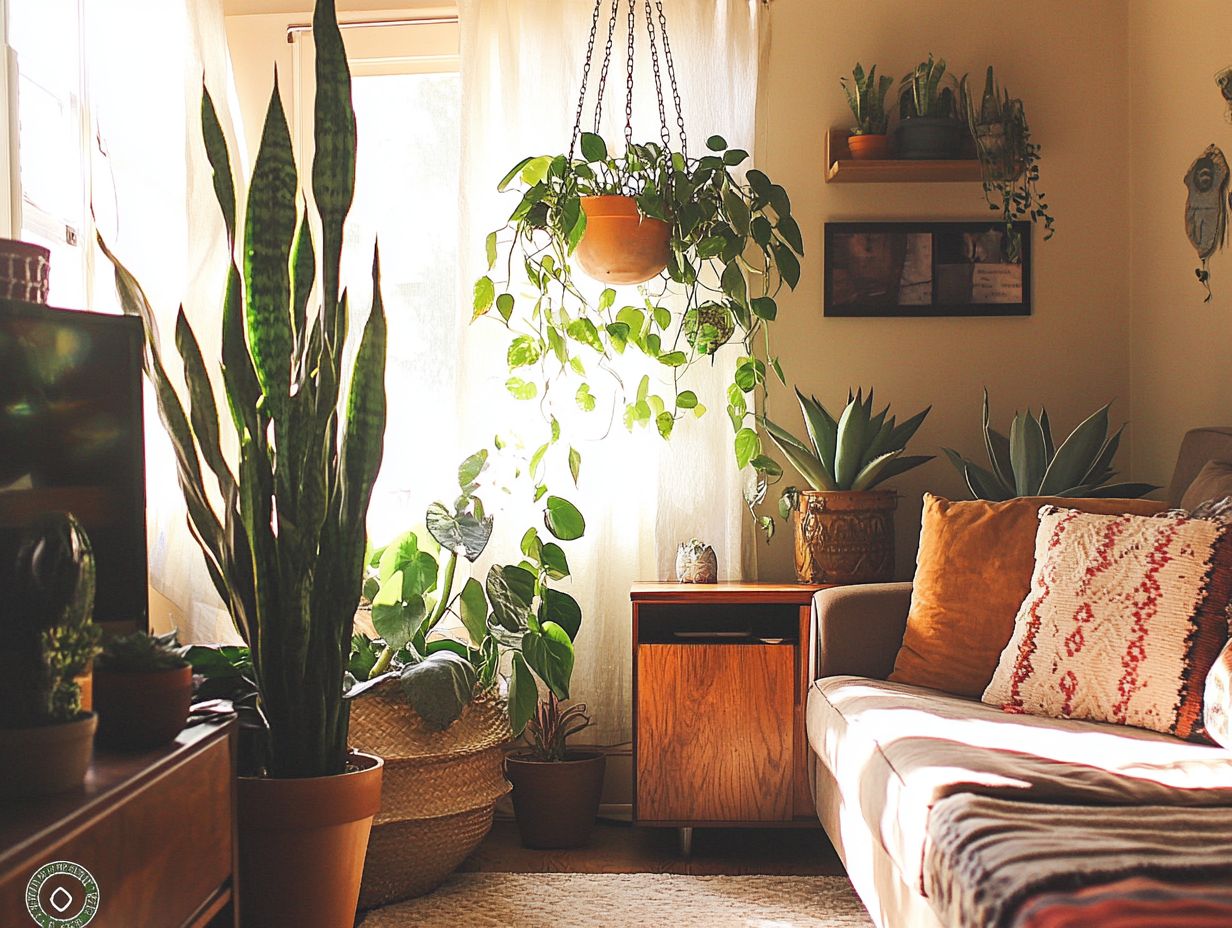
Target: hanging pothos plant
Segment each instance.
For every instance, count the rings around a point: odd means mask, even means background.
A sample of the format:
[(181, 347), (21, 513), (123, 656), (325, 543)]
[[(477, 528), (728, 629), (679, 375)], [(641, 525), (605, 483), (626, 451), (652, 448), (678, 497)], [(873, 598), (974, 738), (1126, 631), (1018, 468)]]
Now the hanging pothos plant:
[[(597, 408), (590, 378), (603, 375), (615, 382), (626, 428), (652, 425), (667, 440), (680, 418), (705, 412), (701, 399), (686, 385), (689, 368), (731, 343), (741, 352), (725, 398), (734, 433), (735, 456), (739, 467), (752, 466), (762, 478), (781, 474), (777, 464), (762, 452), (760, 436), (746, 422), (759, 389), (764, 393), (768, 367), (785, 383), (778, 357), (772, 351), (769, 327), (777, 317), (779, 290), (798, 284), (803, 243), (785, 190), (756, 168), (737, 175), (749, 156), (717, 135), (707, 139), (708, 154), (696, 159), (657, 143), (629, 144), (616, 156), (598, 134), (580, 133), (580, 159), (565, 154), (524, 158), (500, 181), (499, 190), (518, 190), (522, 195), (506, 226), (486, 237), (488, 272), (474, 287), (474, 318), (495, 312), (513, 335), (508, 348), (509, 390), (518, 399), (539, 400), (554, 427), (537, 461), (561, 437), (552, 411), (564, 384), (569, 386), (567, 400), (586, 412)], [(654, 221), (666, 226), (662, 271), (640, 288), (636, 302), (577, 279), (576, 252), (587, 250), (587, 234), (611, 240), (603, 203), (592, 197), (631, 197), (637, 211), (614, 233), (618, 243)], [(613, 373), (615, 359), (632, 348), (656, 363), (663, 377), (643, 376), (634, 389)], [(662, 303), (669, 288), (682, 294), (675, 311)], [(570, 447), (570, 465), (576, 477), (578, 453)], [(761, 524), (772, 532), (772, 521), (763, 517)]]

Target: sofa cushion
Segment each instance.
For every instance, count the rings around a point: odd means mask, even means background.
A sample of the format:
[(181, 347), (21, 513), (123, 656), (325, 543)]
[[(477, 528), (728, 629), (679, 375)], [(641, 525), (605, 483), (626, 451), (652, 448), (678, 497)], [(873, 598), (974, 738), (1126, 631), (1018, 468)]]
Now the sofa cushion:
[(1191, 510), (1203, 503), (1232, 495), (1232, 463), (1224, 461), (1208, 461), (1186, 490), (1179, 503), (1181, 509)]
[(1087, 512), (1153, 514), (1165, 508), (1162, 503), (1146, 500), (1098, 499), (1063, 499), (1051, 497), (1024, 497), (1003, 502), (973, 501), (955, 502), (925, 494), (919, 550), (906, 631), (890, 680), (927, 687), (965, 696), (980, 696), (989, 682), (1013, 630), (1016, 613), (1030, 589), (1039, 508), (1052, 502)]
[(1101, 723), (1012, 715), (980, 702), (918, 687), (858, 677), (838, 676), (815, 681), (809, 693), (806, 714), (809, 745), (836, 778), (845, 804), (856, 804), (870, 831), (894, 861), (907, 885), (921, 886), (928, 818), (933, 805), (940, 799), (962, 791), (1009, 798), (1087, 804), (1152, 804), (1215, 805), (1232, 803), (1232, 751), (1189, 743), (1160, 733)]
[(1226, 503), (1207, 518), (1175, 512), (1156, 517), (1095, 515), (1052, 506), (1041, 508), (1031, 591), (1018, 612), (1013, 634), (982, 700), (1014, 712), (1069, 718), (1083, 718), (1143, 727), (1195, 740), (1206, 740), (1202, 720), (1202, 692), (1206, 677), (1228, 637), (1227, 607), (1232, 594), (1232, 527)]

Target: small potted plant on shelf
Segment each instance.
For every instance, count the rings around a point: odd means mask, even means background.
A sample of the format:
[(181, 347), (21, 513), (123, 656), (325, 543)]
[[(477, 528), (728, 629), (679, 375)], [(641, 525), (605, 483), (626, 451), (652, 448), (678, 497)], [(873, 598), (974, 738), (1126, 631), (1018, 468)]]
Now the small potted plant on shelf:
[(796, 391), (806, 426), (807, 444), (764, 416), (762, 422), (771, 439), (809, 485), (809, 489), (786, 488), (779, 502), (781, 516), (794, 520), (795, 562), (798, 580), (811, 583), (858, 583), (892, 580), (894, 565), (893, 513), (898, 501), (895, 491), (873, 489), (882, 482), (929, 461), (933, 456), (907, 456), (904, 449), (927, 415), (931, 406), (899, 425), (887, 407), (873, 415), (873, 390), (865, 397), (861, 391), (849, 396), (845, 409), (836, 420), (816, 399)]
[(589, 840), (601, 799), (606, 757), (601, 751), (570, 751), (567, 740), (592, 724), (583, 704), (562, 705), (554, 692), (549, 690), (547, 698), (539, 701), (524, 733), (530, 750), (510, 754), (506, 760), (508, 774), (513, 786), (513, 802), (523, 846), (539, 849), (573, 848), (583, 845)]
[(105, 643), (94, 664), (94, 705), (99, 717), (98, 739), (100, 743), (110, 746), (134, 749), (155, 747), (173, 740), (185, 727), (192, 698), (192, 669), (178, 645), (174, 631), (162, 636), (153, 636), (143, 632), (113, 638)]
[[(265, 723), (267, 736), (259, 776), (240, 777), (237, 786), (239, 871), (244, 925), (256, 928), (334, 928), (353, 924), (368, 835), (380, 805), (382, 760), (350, 749), (344, 687), (364, 563), (367, 511), (383, 452), (386, 411), (385, 374), (386, 325), (376, 249), (372, 259), (372, 302), (360, 325), (348, 325), (348, 301), (340, 279), (344, 227), (354, 193), (356, 134), (350, 74), (333, 0), (317, 0), (312, 26), (315, 48), (315, 117), (310, 191), (302, 190), (283, 104), (275, 81), (247, 193), (243, 227), (237, 228), (236, 187), (226, 140), (208, 92), (201, 106), (203, 139), (225, 228), (229, 270), (221, 313), (221, 359), (207, 364), (184, 311), (177, 316), (175, 339), (188, 391), (181, 394), (167, 373), (153, 312), (138, 282), (106, 247), (123, 307), (146, 323), (146, 365), (173, 448), (190, 523), (215, 587), (247, 646), (257, 692), (255, 712)], [(221, 368), (222, 404), (216, 395), (209, 368)], [(225, 422), (234, 428), (234, 441), (219, 440)]]
[(930, 56), (902, 78), (900, 85), (900, 122), (897, 130), (898, 156), (905, 159), (932, 160), (958, 158), (962, 144), (964, 123), (959, 117), (956, 80), (947, 72), (945, 59), (935, 60), (930, 52)]
[(0, 799), (26, 798), (66, 791), (81, 785), (90, 761), (97, 716), (82, 710), (79, 678), (96, 652), (100, 629), (92, 621), (95, 586), (95, 565), (89, 538), (76, 518), (67, 513), (50, 513), (40, 518), (23, 537), (16, 557), (0, 577), (8, 591), (0, 615), (0, 757)]
[(1013, 221), (1024, 218), (1043, 223), (1045, 241), (1054, 234), (1054, 222), (1043, 194), (1038, 191), (1040, 147), (1033, 143), (1022, 100), (1010, 97), (1008, 92), (996, 84), (993, 68), (989, 65), (983, 92), (978, 103), (970, 91), (965, 74), (960, 83), (960, 96), (963, 102), (967, 124), (975, 143), (982, 170), (984, 192), (991, 209), (1001, 212), (1009, 234), (1010, 258), (1015, 259), (1021, 248), (1019, 237), (1013, 228)]
[(989, 462), (988, 469), (948, 448), (942, 450), (965, 480), (973, 498), (1000, 501), (1026, 496), (1119, 498), (1141, 498), (1159, 487), (1145, 483), (1107, 483), (1117, 475), (1112, 465), (1125, 425), (1109, 435), (1109, 404), (1097, 410), (1080, 423), (1060, 445), (1055, 444), (1047, 411), (1041, 406), (1038, 418), (1029, 410), (1015, 414), (1007, 437), (990, 426), (989, 399), (986, 389), (983, 396), (982, 421), (984, 444)]
[(852, 158), (860, 160), (889, 158), (887, 129), (888, 115), (885, 108), (885, 98), (894, 81), (890, 76), (884, 75), (877, 77), (875, 64), (866, 74), (858, 62), (854, 67), (850, 83), (846, 76), (840, 77), (839, 81), (845, 93), (856, 123), (849, 132), (848, 145)]

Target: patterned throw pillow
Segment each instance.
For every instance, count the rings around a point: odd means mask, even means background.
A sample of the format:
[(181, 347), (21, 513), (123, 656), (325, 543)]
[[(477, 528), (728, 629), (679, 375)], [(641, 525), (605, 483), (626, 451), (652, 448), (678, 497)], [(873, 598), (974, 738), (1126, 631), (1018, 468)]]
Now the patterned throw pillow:
[(1223, 649), (1207, 677), (1204, 696), (1204, 722), (1208, 737), (1222, 747), (1232, 748), (1232, 642)]
[(1189, 513), (1174, 510), (1154, 517), (1090, 515), (1053, 506), (1041, 508), (1031, 589), (1019, 610), (1014, 631), (982, 700), (1010, 711), (1052, 717), (1100, 720), (1156, 730), (1192, 740), (1207, 740), (1203, 725), (1203, 685), (1228, 637), (1228, 607), (1232, 592), (1232, 502), (1221, 500)]

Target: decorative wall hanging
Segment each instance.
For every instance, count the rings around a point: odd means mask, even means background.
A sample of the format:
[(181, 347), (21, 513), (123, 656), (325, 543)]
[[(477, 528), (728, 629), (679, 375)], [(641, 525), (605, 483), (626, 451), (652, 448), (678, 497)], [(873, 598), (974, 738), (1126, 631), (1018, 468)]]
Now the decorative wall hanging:
[(1030, 315), (1031, 309), (1031, 222), (1018, 221), (1008, 231), (1004, 222), (834, 222), (825, 224), (824, 315), (877, 317)]
[(1225, 245), (1228, 206), (1226, 198), (1229, 182), (1229, 165), (1222, 151), (1212, 143), (1190, 166), (1183, 180), (1188, 191), (1185, 210), (1186, 233), (1198, 256), (1201, 265), (1195, 271), (1196, 277), (1207, 293), (1204, 302), (1209, 302), (1212, 297), (1208, 262), (1211, 256)]
[[(545, 457), (552, 448), (569, 446), (562, 436), (563, 408), (620, 415), (628, 428), (652, 427), (666, 440), (680, 420), (702, 414), (706, 405), (685, 384), (687, 370), (730, 343), (741, 353), (725, 396), (706, 400), (726, 405), (733, 428), (737, 464), (756, 469), (763, 494), (765, 478), (782, 474), (777, 464), (762, 452), (760, 435), (746, 423), (764, 394), (768, 369), (786, 383), (769, 341), (769, 326), (777, 316), (776, 294), (798, 284), (803, 243), (786, 191), (759, 170), (745, 167), (750, 155), (719, 136), (709, 136), (703, 156), (690, 157), (681, 98), (662, 0), (595, 0), (573, 131), (566, 153), (523, 158), (500, 181), (499, 190), (516, 190), (521, 196), (506, 225), (486, 238), (487, 273), (474, 284), (474, 317), (498, 315), (510, 331), (508, 390), (516, 398), (537, 401), (550, 427), (550, 437), (531, 459), (532, 479), (542, 493)], [(659, 120), (659, 142), (634, 142), (633, 116), (636, 35), (643, 33), (652, 68)], [(625, 45), (625, 119), (623, 152), (616, 153), (599, 134), (606, 83), (616, 44)], [(661, 376), (621, 377), (619, 356), (631, 347), (656, 362)], [(598, 70), (591, 131), (583, 131), (592, 66)], [(601, 382), (615, 393), (615, 403), (598, 402), (593, 387)], [(618, 294), (613, 285), (645, 284), (638, 293)], [(569, 447), (569, 466), (576, 479), (579, 454)], [(591, 287), (576, 270), (607, 286)], [(669, 104), (675, 114), (675, 140), (668, 116)], [(758, 523), (771, 532), (772, 520), (763, 515)], [(628, 40), (618, 42), (622, 17)], [(600, 37), (601, 21), (606, 20), (606, 43)]]

